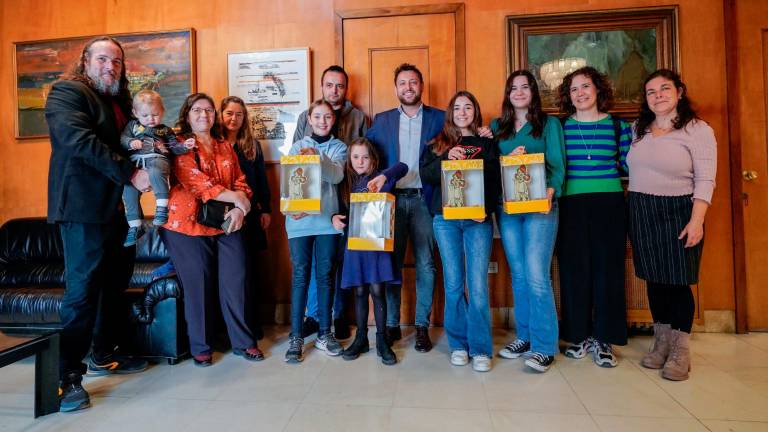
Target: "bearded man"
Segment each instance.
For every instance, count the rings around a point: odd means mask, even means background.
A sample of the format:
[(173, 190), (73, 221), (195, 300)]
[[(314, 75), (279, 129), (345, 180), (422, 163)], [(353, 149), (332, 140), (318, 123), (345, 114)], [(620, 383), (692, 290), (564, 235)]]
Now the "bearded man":
[[(90, 397), (81, 384), (83, 374), (96, 375), (140, 372), (147, 368), (147, 361), (119, 355), (115, 352), (117, 339), (124, 325), (118, 305), (120, 294), (127, 288), (133, 269), (136, 247), (124, 248), (122, 244), (128, 227), (120, 207), (123, 187), (129, 183), (141, 191), (150, 191), (147, 172), (132, 165), (120, 143), (120, 135), (129, 118), (130, 98), (124, 64), (124, 51), (117, 41), (108, 37), (98, 37), (87, 43), (72, 70), (53, 85), (46, 101), (45, 114), (50, 133), (52, 152), (50, 157), (48, 187), (48, 222), (59, 225), (65, 258), (66, 286), (60, 311), (62, 325), (59, 367), (60, 377), (60, 411), (74, 411), (90, 407)], [(82, 361), (91, 352), (87, 365)]]

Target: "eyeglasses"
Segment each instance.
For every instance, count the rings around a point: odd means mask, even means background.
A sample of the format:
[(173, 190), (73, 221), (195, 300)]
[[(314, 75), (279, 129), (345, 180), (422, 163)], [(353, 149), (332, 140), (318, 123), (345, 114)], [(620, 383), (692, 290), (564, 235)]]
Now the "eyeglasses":
[(194, 108), (190, 110), (190, 112), (196, 115), (207, 114), (205, 115), (210, 115), (214, 114), (215, 110), (212, 108)]

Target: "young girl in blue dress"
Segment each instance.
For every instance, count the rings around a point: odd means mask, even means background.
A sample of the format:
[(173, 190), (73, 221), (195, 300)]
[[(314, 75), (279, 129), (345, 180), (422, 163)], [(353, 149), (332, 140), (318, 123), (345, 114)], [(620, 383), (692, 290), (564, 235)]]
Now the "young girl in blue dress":
[[(369, 352), (368, 329), (369, 293), (373, 299), (375, 320), (377, 328), (376, 337), (377, 352), (385, 365), (392, 365), (398, 362), (395, 355), (385, 338), (386, 305), (385, 290), (385, 283), (399, 283), (399, 278), (393, 270), (391, 253), (376, 251), (361, 251), (345, 249), (341, 289), (354, 289), (356, 296), (355, 302), (357, 330), (353, 343), (343, 351), (342, 355), (345, 360), (354, 360), (362, 353)], [(401, 162), (382, 172), (378, 171), (378, 155), (371, 142), (364, 138), (358, 138), (351, 143), (348, 150), (348, 158), (346, 164), (346, 177), (340, 188), (340, 206), (345, 212), (333, 216), (332, 220), (335, 228), (342, 231), (346, 226), (350, 193), (367, 192), (389, 192), (408, 171), (408, 166)]]

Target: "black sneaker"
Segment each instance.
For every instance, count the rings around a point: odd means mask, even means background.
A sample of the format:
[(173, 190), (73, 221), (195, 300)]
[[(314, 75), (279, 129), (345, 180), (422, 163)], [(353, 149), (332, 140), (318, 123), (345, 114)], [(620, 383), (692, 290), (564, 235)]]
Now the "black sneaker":
[(64, 380), (60, 381), (58, 392), (60, 407), (59, 412), (71, 412), (85, 409), (90, 407), (90, 398), (88, 392), (81, 386), (82, 376), (77, 373), (69, 373)]
[(92, 354), (89, 359), (86, 376), (100, 376), (112, 374), (129, 374), (141, 372), (148, 368), (148, 362), (143, 359), (117, 355), (113, 354), (103, 359), (95, 360)]
[(295, 336), (291, 336), (289, 340), (289, 346), (288, 350), (285, 355), (285, 361), (289, 363), (300, 363), (303, 359), (302, 351), (303, 347), (303, 339)]
[(509, 359), (515, 359), (530, 352), (531, 345), (529, 341), (524, 341), (520, 339), (516, 339), (516, 340), (510, 343), (500, 350), (497, 354), (501, 357)]
[(538, 352), (534, 352), (525, 362), (527, 366), (539, 372), (546, 372), (553, 363), (555, 358), (554, 356), (548, 356)]
[(302, 325), (302, 338), (305, 338), (319, 331), (319, 324), (314, 318), (307, 316)]

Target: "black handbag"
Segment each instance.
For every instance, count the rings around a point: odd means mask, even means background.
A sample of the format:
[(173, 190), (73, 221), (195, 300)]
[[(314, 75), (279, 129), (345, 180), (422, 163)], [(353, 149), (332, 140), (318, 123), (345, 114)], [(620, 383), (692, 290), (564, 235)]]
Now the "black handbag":
[[(199, 200), (198, 210), (196, 218), (196, 223), (206, 226), (219, 229), (224, 229), (223, 225), (226, 220), (225, 215), (235, 207), (234, 203), (220, 201), (218, 200), (209, 200), (205, 202)], [(200, 167), (201, 169), (199, 156), (196, 149), (194, 152), (195, 159), (199, 169)]]

